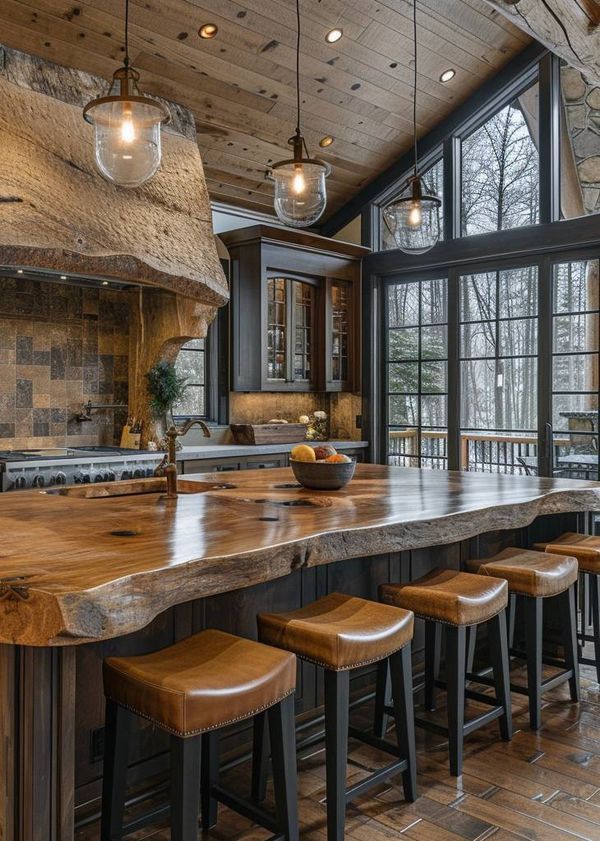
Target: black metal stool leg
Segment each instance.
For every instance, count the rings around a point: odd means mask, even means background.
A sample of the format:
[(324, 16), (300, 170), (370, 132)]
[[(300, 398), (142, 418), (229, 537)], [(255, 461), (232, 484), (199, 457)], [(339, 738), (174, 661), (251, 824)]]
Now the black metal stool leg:
[(429, 620), (425, 620), (425, 682), (424, 705), (426, 710), (431, 711), (435, 711), (436, 707), (435, 694), (435, 682), (439, 675), (441, 646), (441, 627), (439, 623)]
[(447, 684), (448, 728), (450, 769), (451, 776), (459, 776), (462, 772), (464, 731), (465, 693), (466, 650), (466, 626), (447, 626), (446, 631), (446, 662)]
[(539, 597), (524, 597), (525, 631), (527, 666), (530, 725), (531, 729), (538, 730), (541, 726), (542, 674), (542, 642), (543, 620), (543, 599)]
[(199, 823), (201, 747), (201, 736), (183, 738), (171, 736), (171, 841), (198, 841)]
[(384, 738), (389, 724), (389, 717), (384, 709), (392, 704), (391, 689), (391, 685), (389, 677), (389, 661), (386, 659), (381, 661), (377, 665), (376, 693), (375, 700), (374, 725), (373, 732), (379, 738)]
[(212, 731), (202, 734), (201, 747), (201, 823), (204, 831), (216, 826), (218, 813), (218, 801), (212, 796), (212, 787), (218, 784), (219, 770), (219, 731)]
[(266, 797), (268, 773), (269, 755), (269, 731), (266, 725), (267, 712), (262, 712), (255, 716), (253, 727), (253, 751), (251, 781), (251, 799), (256, 803), (262, 803)]
[(491, 658), (491, 663), (493, 667), (494, 682), (496, 695), (499, 704), (503, 707), (504, 712), (499, 720), (501, 739), (509, 741), (512, 737), (512, 715), (510, 687), (508, 641), (506, 612), (502, 611), (488, 622), (488, 630)]
[(467, 626), (467, 640), (466, 671), (469, 673), (473, 671), (474, 660), (477, 640), (477, 625)]
[(592, 626), (592, 632), (594, 640), (594, 656), (596, 663), (597, 680), (600, 684), (600, 576), (596, 575), (589, 575), (588, 577), (591, 594)]
[(399, 651), (393, 654), (389, 659), (392, 688), (394, 716), (395, 720), (398, 745), (403, 755), (407, 759), (408, 767), (403, 773), (403, 784), (405, 799), (409, 802), (415, 802), (417, 795), (415, 729), (414, 718), (411, 647), (408, 643)]
[(349, 714), (349, 672), (324, 670), (325, 703), (326, 761), (327, 827), (327, 841), (344, 841), (345, 836), (346, 784)]
[(580, 686), (577, 637), (575, 585), (571, 585), (564, 593), (559, 595), (565, 655), (565, 665), (567, 669), (572, 670), (573, 674), (569, 681), (571, 701), (580, 701)]
[(268, 711), (269, 727), (271, 737), (274, 791), (278, 826), (285, 837), (285, 841), (299, 841), (299, 827), (297, 809), (297, 772), (294, 707), (294, 696), (290, 695)]
[(134, 715), (124, 708), (107, 699), (106, 706), (104, 766), (102, 800), (101, 841), (118, 841), (122, 838), (123, 820), (126, 795), (126, 783), (128, 762), (129, 737), (131, 732)]
[(510, 651), (514, 646), (515, 627), (516, 619), (517, 599), (516, 594), (512, 593), (509, 596), (509, 602), (507, 611), (508, 615), (508, 645)]

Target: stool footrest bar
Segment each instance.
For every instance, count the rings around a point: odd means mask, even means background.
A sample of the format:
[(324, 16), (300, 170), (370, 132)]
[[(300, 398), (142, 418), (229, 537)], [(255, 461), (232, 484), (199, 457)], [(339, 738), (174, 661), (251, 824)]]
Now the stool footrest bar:
[[(268, 830), (277, 833), (278, 829), (275, 817), (261, 808), (218, 785), (211, 786), (211, 793), (214, 798), (229, 808)], [(284, 838), (284, 835), (276, 835), (277, 838)]]

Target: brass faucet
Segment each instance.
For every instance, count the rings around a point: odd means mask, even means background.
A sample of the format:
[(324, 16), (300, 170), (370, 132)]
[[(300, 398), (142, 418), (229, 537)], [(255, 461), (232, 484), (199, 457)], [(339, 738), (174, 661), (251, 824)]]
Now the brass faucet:
[(166, 433), (168, 441), (168, 450), (163, 459), (154, 472), (154, 476), (165, 476), (167, 481), (167, 498), (176, 498), (178, 494), (177, 487), (178, 478), (176, 460), (176, 444), (177, 438), (183, 436), (195, 425), (200, 426), (203, 431), (204, 437), (211, 437), (211, 432), (207, 425), (201, 419), (190, 419), (184, 423), (182, 427), (170, 426)]

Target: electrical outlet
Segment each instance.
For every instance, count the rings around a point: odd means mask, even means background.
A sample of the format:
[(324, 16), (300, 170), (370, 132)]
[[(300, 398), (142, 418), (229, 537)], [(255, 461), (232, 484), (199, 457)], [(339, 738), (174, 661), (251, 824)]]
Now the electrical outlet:
[(91, 730), (90, 737), (90, 758), (91, 762), (97, 762), (103, 759), (104, 755), (105, 730), (104, 726)]

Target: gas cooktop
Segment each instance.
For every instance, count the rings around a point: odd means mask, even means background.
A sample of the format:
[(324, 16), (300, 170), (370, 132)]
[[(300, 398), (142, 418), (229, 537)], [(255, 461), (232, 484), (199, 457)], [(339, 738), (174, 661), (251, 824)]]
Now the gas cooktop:
[(83, 457), (89, 457), (101, 455), (107, 456), (114, 455), (133, 455), (148, 452), (117, 447), (103, 446), (93, 446), (81, 446), (61, 448), (43, 448), (20, 450), (8, 450), (0, 451), (0, 462), (65, 458), (71, 458), (75, 459)]

